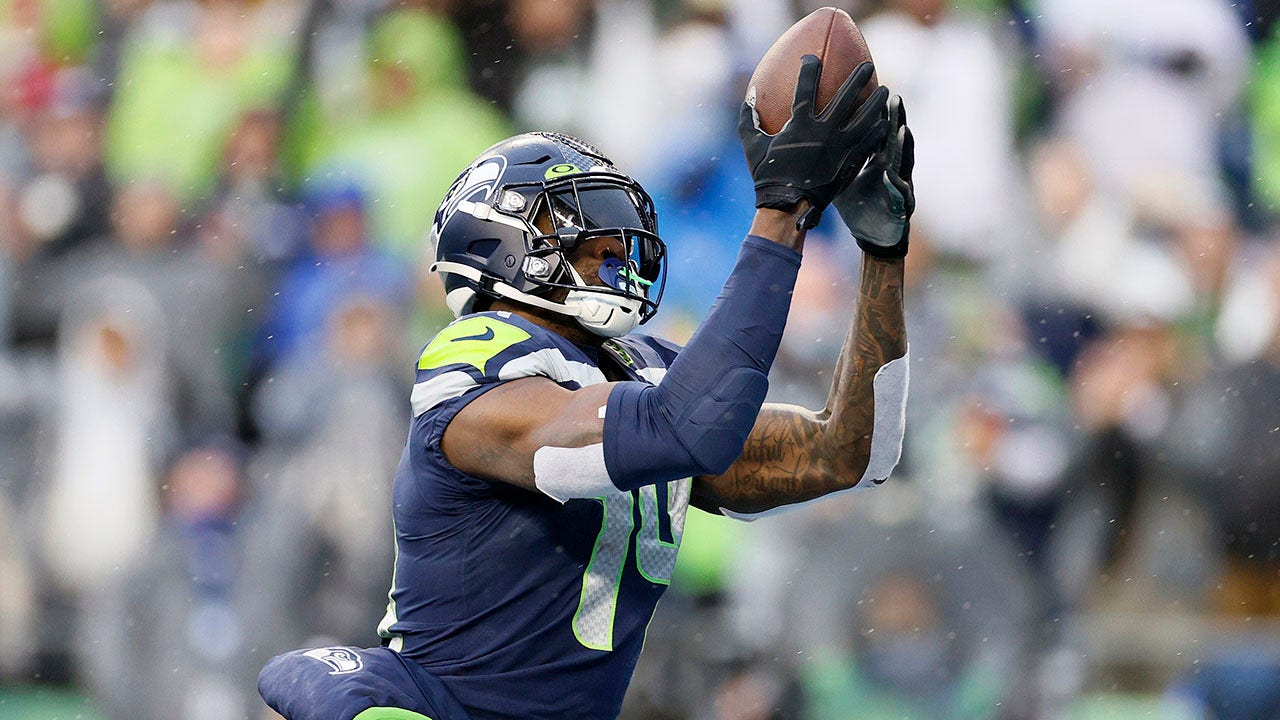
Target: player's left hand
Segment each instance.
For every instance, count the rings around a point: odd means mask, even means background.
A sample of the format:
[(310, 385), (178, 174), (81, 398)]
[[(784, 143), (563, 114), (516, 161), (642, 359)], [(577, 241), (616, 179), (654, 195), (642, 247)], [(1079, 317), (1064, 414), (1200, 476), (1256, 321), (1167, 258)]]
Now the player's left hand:
[(908, 246), (909, 221), (915, 207), (912, 173), (914, 165), (914, 139), (906, 123), (906, 113), (901, 96), (893, 95), (888, 102), (888, 111), (890, 132), (884, 142), (850, 184), (834, 199), (833, 203), (863, 251), (876, 257), (897, 258), (905, 256)]

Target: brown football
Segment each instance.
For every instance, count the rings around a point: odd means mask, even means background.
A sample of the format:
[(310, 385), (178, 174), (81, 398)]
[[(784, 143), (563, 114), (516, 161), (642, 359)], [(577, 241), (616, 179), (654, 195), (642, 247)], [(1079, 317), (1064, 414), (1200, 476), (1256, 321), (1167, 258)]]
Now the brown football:
[[(794, 24), (771, 46), (757, 66), (748, 84), (747, 101), (753, 104), (759, 117), (761, 129), (773, 135), (789, 120), (802, 56), (806, 54), (816, 55), (823, 61), (823, 67), (819, 82), (817, 111), (824, 109), (842, 84), (860, 63), (873, 59), (863, 35), (846, 11), (830, 7), (823, 7), (811, 13)], [(864, 98), (879, 86), (875, 75), (862, 94)]]

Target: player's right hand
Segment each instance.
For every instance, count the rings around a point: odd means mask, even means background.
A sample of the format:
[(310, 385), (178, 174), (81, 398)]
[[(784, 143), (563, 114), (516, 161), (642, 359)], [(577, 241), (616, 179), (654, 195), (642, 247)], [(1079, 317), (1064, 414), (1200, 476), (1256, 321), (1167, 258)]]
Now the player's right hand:
[(888, 91), (879, 87), (862, 103), (857, 100), (875, 72), (871, 62), (863, 63), (848, 77), (823, 112), (814, 114), (821, 63), (817, 56), (805, 55), (802, 60), (790, 120), (772, 137), (761, 130), (754, 109), (745, 101), (740, 111), (739, 132), (756, 190), (756, 207), (791, 210), (803, 199), (812, 205), (802, 221), (805, 228), (815, 227), (823, 211), (861, 168), (872, 153), (882, 145), (890, 127), (885, 117)]
[(859, 245), (867, 254), (883, 258), (901, 258), (907, 253), (910, 218), (916, 206), (912, 178), (914, 163), (914, 139), (906, 123), (906, 111), (900, 96), (894, 95), (888, 103), (890, 133), (852, 183), (834, 199), (834, 204)]

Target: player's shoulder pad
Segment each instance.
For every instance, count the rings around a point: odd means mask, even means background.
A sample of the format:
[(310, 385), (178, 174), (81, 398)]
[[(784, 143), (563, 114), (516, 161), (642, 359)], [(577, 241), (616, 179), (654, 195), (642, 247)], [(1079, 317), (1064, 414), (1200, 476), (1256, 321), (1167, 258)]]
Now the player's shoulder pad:
[(491, 361), (506, 350), (534, 338), (531, 332), (511, 321), (510, 317), (501, 317), (495, 313), (483, 313), (462, 317), (441, 330), (424, 348), (417, 361), (417, 371), (432, 371), (455, 365), (470, 366), (484, 376)]
[(657, 380), (650, 376), (656, 371), (665, 374), (665, 369), (669, 367), (682, 348), (678, 345), (669, 341), (652, 336), (636, 333), (631, 333), (624, 336), (607, 340), (603, 348), (625, 365), (656, 384)]
[(487, 312), (464, 316), (440, 331), (421, 352), (416, 365), (416, 379), (411, 399), (415, 418), (449, 400), (485, 386), (531, 376), (544, 376), (573, 389), (586, 385), (604, 381), (604, 376), (573, 344), (550, 330), (508, 313)]

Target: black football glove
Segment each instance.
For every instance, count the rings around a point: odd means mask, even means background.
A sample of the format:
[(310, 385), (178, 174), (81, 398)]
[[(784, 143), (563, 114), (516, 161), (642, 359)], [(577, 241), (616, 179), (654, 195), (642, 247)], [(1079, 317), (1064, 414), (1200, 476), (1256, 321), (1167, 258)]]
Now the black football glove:
[(848, 187), (834, 199), (834, 205), (864, 252), (877, 257), (896, 258), (905, 256), (908, 248), (909, 221), (915, 207), (912, 173), (914, 164), (914, 140), (906, 121), (905, 107), (900, 96), (895, 95), (889, 100), (888, 111), (890, 132), (882, 145)]
[(753, 106), (744, 101), (739, 122), (739, 133), (754, 182), (757, 208), (793, 209), (800, 200), (807, 200), (811, 207), (798, 225), (808, 229), (817, 225), (822, 212), (853, 177), (888, 134), (889, 126), (884, 118), (888, 91), (879, 87), (861, 104), (857, 99), (875, 71), (870, 61), (860, 64), (839, 89), (822, 113), (814, 115), (821, 62), (816, 55), (805, 55), (802, 59), (790, 119), (775, 136), (761, 131)]

